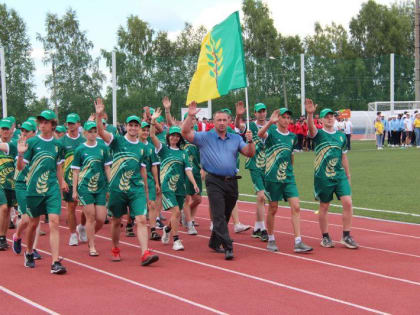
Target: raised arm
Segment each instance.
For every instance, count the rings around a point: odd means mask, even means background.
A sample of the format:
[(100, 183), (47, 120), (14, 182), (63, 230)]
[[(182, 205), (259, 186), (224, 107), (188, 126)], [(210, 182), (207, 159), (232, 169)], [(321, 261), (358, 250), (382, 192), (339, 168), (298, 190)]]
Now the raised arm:
[(156, 149), (160, 149), (161, 145), (161, 143), (157, 137), (156, 136), (156, 118), (160, 116), (161, 112), (160, 108), (157, 108), (154, 113), (151, 117), (150, 136), (152, 142)]
[(103, 126), (102, 119), (104, 116), (105, 111), (105, 107), (103, 103), (101, 98), (97, 98), (95, 102), (96, 119), (96, 123), (98, 132), (98, 135), (108, 144), (111, 142), (112, 138), (112, 134), (106, 131)]
[(242, 101), (240, 101), (235, 104), (236, 109), (235, 126), (237, 128), (240, 130), (240, 133), (243, 133), (246, 128), (246, 124), (242, 122), (242, 118), (246, 111), (245, 107)]
[(315, 110), (316, 112), (317, 105), (314, 105), (312, 100), (310, 99), (306, 99), (305, 102), (305, 108), (307, 115), (308, 129), (309, 137), (311, 138), (315, 137), (317, 133), (317, 129), (314, 122), (313, 117)]
[(183, 122), (181, 131), (183, 138), (192, 143), (194, 139), (193, 122), (192, 117), (196, 116), (196, 115), (200, 110), (201, 109), (197, 109), (197, 105), (195, 101), (193, 101), (188, 107), (188, 113), (187, 117)]
[(279, 108), (272, 113), (272, 114), (269, 121), (261, 128), (259, 129), (258, 133), (258, 137), (263, 138), (261, 139), (266, 139), (268, 135), (267, 132), (268, 130), (271, 126), (272, 125), (277, 123), (279, 119), (280, 112)]
[(252, 140), (252, 132), (249, 130), (248, 130), (245, 135), (246, 138), (248, 143), (245, 147), (244, 146), (240, 152), (245, 156), (248, 157), (252, 157), (254, 156), (256, 151), (255, 144)]
[(23, 156), (25, 152), (26, 152), (28, 148), (28, 144), (27, 144), (25, 135), (21, 134), (18, 141), (18, 145), (17, 147), (18, 153), (17, 164), (17, 168), (20, 172), (25, 166), (25, 163), (23, 159)]
[(163, 107), (165, 108), (165, 116), (168, 126), (170, 127), (177, 124), (175, 120), (171, 115), (170, 111), (171, 107), (171, 101), (166, 95), (162, 100)]

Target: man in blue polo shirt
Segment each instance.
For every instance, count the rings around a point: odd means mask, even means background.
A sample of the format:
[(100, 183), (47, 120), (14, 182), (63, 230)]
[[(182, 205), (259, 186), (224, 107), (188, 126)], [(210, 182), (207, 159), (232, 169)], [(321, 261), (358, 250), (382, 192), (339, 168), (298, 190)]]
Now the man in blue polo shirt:
[(238, 152), (242, 153), (244, 156), (251, 157), (255, 156), (255, 145), (252, 139), (252, 133), (249, 129), (246, 133), (247, 145), (243, 140), (241, 136), (227, 132), (228, 120), (228, 116), (225, 112), (219, 111), (214, 114), (214, 132), (195, 132), (192, 128), (192, 119), (198, 112), (195, 101), (189, 104), (188, 115), (182, 126), (182, 135), (185, 139), (199, 147), (202, 167), (208, 173), (205, 180), (213, 222), (213, 229), (209, 243), (209, 247), (213, 249), (217, 252), (221, 252), (220, 246), (223, 246), (226, 260), (233, 260), (233, 250), (232, 241), (229, 235), (228, 224), (232, 211), (238, 198), (238, 190), (236, 161)]

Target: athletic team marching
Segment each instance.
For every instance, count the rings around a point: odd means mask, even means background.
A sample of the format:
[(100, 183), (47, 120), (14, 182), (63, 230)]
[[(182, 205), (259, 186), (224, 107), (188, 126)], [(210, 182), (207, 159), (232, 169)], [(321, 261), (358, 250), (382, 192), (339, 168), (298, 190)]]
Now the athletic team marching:
[[(52, 264), (50, 273), (61, 274), (66, 272), (59, 255), (59, 218), (62, 207), (62, 199), (66, 202), (68, 227), (70, 231), (69, 245), (74, 246), (87, 241), (89, 256), (99, 256), (95, 246), (95, 235), (110, 215), (112, 240), (111, 257), (113, 261), (121, 261), (119, 242), (123, 216), (127, 214), (126, 236), (137, 236), (141, 249), (141, 265), (145, 266), (158, 261), (159, 257), (149, 249), (149, 239), (167, 244), (173, 239), (173, 250), (184, 250), (178, 231), (182, 223), (190, 235), (196, 235), (195, 213), (201, 201), (203, 170), (200, 165), (200, 154), (197, 146), (184, 140), (182, 136), (181, 122), (175, 120), (170, 114), (171, 102), (166, 96), (162, 101), (165, 112), (165, 119), (160, 109), (144, 107), (142, 118), (132, 114), (126, 120), (126, 132), (124, 136), (118, 134), (115, 127), (106, 123), (105, 106), (99, 97), (95, 103), (95, 112), (85, 123), (81, 132), (79, 115), (73, 112), (66, 117), (66, 127), (57, 125), (57, 117), (52, 110), (44, 110), (36, 117), (30, 117), (16, 131), (14, 117), (1, 119), (0, 166), (0, 252), (9, 249), (6, 235), (10, 220), (11, 209), (17, 206), (20, 219), (13, 237), (12, 248), (15, 254), (22, 254), (22, 237), (25, 237), (24, 267), (33, 268), (41, 256), (36, 250), (39, 236), (41, 215), (48, 215)], [(254, 157), (246, 159), (245, 168), (249, 170), (257, 197), (255, 226), (251, 236), (262, 240), (270, 251), (278, 251), (274, 235), (274, 224), (279, 200), (287, 201), (291, 209), (291, 219), (295, 237), (294, 252), (301, 253), (313, 250), (302, 241), (300, 229), (300, 210), (298, 192), (293, 172), (294, 158), (293, 153), (297, 145), (297, 136), (287, 130), (292, 114), (286, 107), (275, 110), (267, 122), (267, 109), (264, 103), (254, 105), (255, 120), (248, 124), (257, 150)], [(350, 235), (352, 215), (352, 207), (349, 166), (346, 154), (346, 135), (334, 129), (334, 112), (329, 109), (320, 110), (322, 129), (314, 124), (313, 116), (317, 106), (308, 98), (305, 103), (309, 133), (315, 145), (314, 197), (320, 201), (319, 220), (322, 235), (321, 246), (331, 248), (334, 244), (328, 233), (328, 208), (334, 194), (341, 200), (343, 207), (343, 236), (340, 242), (348, 248), (356, 249), (358, 245)], [(227, 132), (245, 134), (247, 126), (244, 122), (245, 109), (242, 102), (237, 102), (235, 119), (229, 109), (221, 110), (230, 118)], [(236, 233), (250, 228), (239, 223), (237, 207), (233, 215)], [(172, 212), (167, 225), (161, 223), (160, 210)], [(83, 208), (80, 225), (76, 223), (76, 208), (79, 203)], [(197, 130), (195, 113), (191, 110), (185, 115), (190, 115), (195, 124), (193, 128)], [(268, 200), (268, 211), (264, 222), (265, 204)], [(162, 236), (157, 232), (162, 228)]]

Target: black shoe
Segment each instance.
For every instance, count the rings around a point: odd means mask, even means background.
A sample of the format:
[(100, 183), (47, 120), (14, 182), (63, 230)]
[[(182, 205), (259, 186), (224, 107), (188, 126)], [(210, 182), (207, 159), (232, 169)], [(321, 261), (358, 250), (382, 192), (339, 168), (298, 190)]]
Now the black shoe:
[(66, 273), (66, 268), (63, 266), (62, 266), (60, 262), (56, 261), (51, 266), (51, 273), (54, 274), (62, 274)]
[(225, 251), (225, 260), (232, 260), (234, 258), (233, 251), (232, 249), (228, 249), (226, 250)]
[(13, 252), (18, 255), (20, 254), (22, 249), (21, 244), (21, 239), (20, 239), (16, 237), (16, 234), (14, 234), (13, 237)]
[(0, 239), (0, 251), (3, 251), (7, 249), (8, 248), (8, 244), (5, 236), (1, 236)]
[(32, 254), (29, 254), (25, 252), (25, 255), (24, 266), (28, 268), (35, 268), (35, 264), (33, 252)]
[(268, 235), (267, 230), (263, 230), (262, 232), (261, 230), (261, 241), (266, 242), (268, 241)]
[(261, 231), (262, 230), (258, 229), (257, 230), (252, 232), (251, 237), (254, 238), (260, 238), (261, 240)]
[(133, 225), (131, 224), (127, 224), (126, 227), (126, 236), (129, 237), (134, 237), (136, 236), (133, 230)]
[(33, 254), (34, 260), (41, 260), (42, 258), (42, 257), (36, 250), (35, 248), (33, 251)]
[(155, 231), (152, 231), (151, 234), (150, 240), (158, 241), (161, 240), (161, 236)]
[(214, 247), (209, 245), (209, 248), (216, 252), (217, 253), (225, 253), (224, 249), (221, 247)]
[(162, 230), (165, 225), (161, 222), (162, 221), (157, 219), (156, 222), (156, 223), (155, 225), (156, 229)]
[(15, 229), (16, 227), (13, 221), (10, 221), (9, 223), (9, 227), (7, 228), (11, 229)]

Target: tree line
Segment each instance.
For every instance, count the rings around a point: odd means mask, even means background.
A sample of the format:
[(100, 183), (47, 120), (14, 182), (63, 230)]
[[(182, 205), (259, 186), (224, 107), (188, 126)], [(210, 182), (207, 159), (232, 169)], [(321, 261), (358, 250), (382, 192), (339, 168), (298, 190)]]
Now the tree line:
[[(368, 101), (389, 100), (389, 89), (390, 53), (395, 53), (395, 101), (414, 100), (414, 17), (415, 9), (413, 1), (400, 2), (387, 6), (379, 4), (372, 0), (363, 3), (357, 15), (352, 18), (347, 30), (344, 26), (333, 23), (325, 26), (315, 23), (313, 35), (302, 38), (298, 36), (284, 36), (275, 27), (269, 8), (262, 0), (242, 0), (242, 25), (248, 82), (249, 104), (263, 102), (271, 109), (287, 105), (297, 115), (300, 111), (300, 54), (305, 53), (306, 95), (316, 100), (319, 105), (339, 109), (366, 110)], [(91, 52), (93, 44), (80, 25), (76, 11), (70, 9), (62, 16), (48, 13), (45, 20), (45, 33), (37, 35), (37, 40), (42, 43), (45, 53), (43, 61), (51, 70), (44, 83), (51, 90), (51, 98), (37, 99), (34, 90), (33, 75), (35, 67), (30, 55), (32, 47), (26, 31), (26, 24), (16, 11), (0, 4), (0, 40), (5, 49), (8, 114), (13, 115), (20, 121), (30, 114), (35, 114), (47, 107), (57, 110), (59, 117), (63, 119), (68, 112), (78, 112), (84, 120), (90, 113), (94, 98), (102, 93), (106, 78), (99, 68), (99, 58), (93, 58)], [(190, 81), (195, 70), (202, 39), (208, 31), (204, 26), (194, 27), (187, 22), (175, 40), (168, 39), (168, 32), (154, 30), (148, 23), (133, 14), (118, 28), (116, 45), (118, 118), (121, 122), (131, 113), (138, 113), (142, 106), (160, 107), (163, 96), (171, 96), (175, 116), (180, 117), (180, 108), (184, 106)], [(213, 110), (232, 106), (236, 101), (244, 99), (244, 90), (240, 89), (213, 101)], [(108, 114), (111, 118), (112, 89), (108, 86), (103, 96), (106, 101)], [(101, 56), (111, 71), (111, 51), (101, 50)]]

